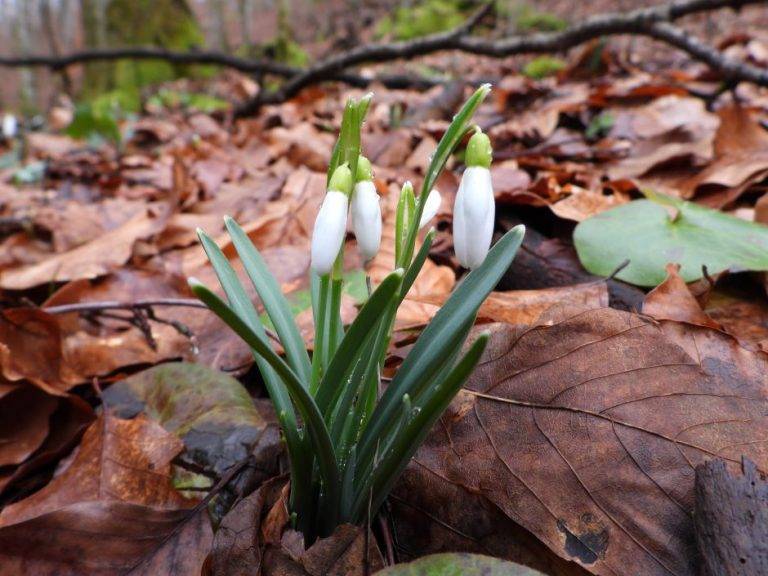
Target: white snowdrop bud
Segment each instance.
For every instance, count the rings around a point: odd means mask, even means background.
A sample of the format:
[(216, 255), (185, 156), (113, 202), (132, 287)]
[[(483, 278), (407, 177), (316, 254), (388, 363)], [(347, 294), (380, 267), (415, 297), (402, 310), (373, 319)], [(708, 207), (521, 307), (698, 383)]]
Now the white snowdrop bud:
[(1, 129), (2, 133), (2, 136), (7, 140), (13, 139), (17, 134), (18, 128), (18, 122), (16, 117), (13, 114), (7, 113), (3, 116)]
[(348, 208), (348, 199), (352, 186), (352, 176), (347, 164), (337, 167), (332, 177), (327, 192), (317, 216), (313, 232), (311, 247), (311, 269), (321, 276), (330, 273), (343, 244), (345, 234)]
[(467, 147), (466, 160), (467, 167), (462, 177), (454, 206), (453, 227), (455, 254), (460, 264), (466, 268), (473, 269), (481, 265), (487, 255), (492, 239), (495, 214), (495, 204), (490, 169), (492, 149), (489, 138), (479, 130), (471, 138)]
[(381, 210), (378, 193), (373, 182), (370, 162), (362, 156), (358, 159), (357, 182), (353, 191), (351, 209), (353, 230), (357, 239), (359, 249), (365, 261), (372, 259), (378, 252), (381, 240), (382, 220)]
[(442, 197), (440, 193), (437, 189), (432, 189), (426, 199), (419, 223), (419, 229), (424, 228), (436, 215), (442, 203)]

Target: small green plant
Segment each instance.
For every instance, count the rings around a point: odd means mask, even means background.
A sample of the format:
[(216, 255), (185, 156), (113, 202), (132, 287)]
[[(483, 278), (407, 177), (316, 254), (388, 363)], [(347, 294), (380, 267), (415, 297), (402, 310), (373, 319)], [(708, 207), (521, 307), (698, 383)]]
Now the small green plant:
[(585, 131), (585, 136), (589, 139), (593, 139), (604, 136), (609, 132), (615, 123), (615, 117), (609, 112), (603, 112), (592, 118)]
[(158, 92), (150, 97), (147, 101), (147, 107), (152, 108), (161, 108), (170, 110), (183, 108), (209, 114), (219, 111), (228, 109), (231, 105), (227, 101), (207, 94), (173, 90), (165, 88), (161, 88)]
[(542, 79), (549, 76), (555, 75), (566, 67), (565, 62), (561, 59), (549, 56), (540, 56), (529, 62), (522, 68), (522, 74), (533, 79)]
[(409, 182), (403, 186), (397, 207), (395, 231), (395, 269), (374, 289), (349, 327), (342, 326), (340, 311), (343, 282), (344, 241), (349, 207), (359, 248), (366, 260), (377, 253), (381, 237), (381, 213), (369, 163), (361, 154), (360, 130), (371, 96), (347, 103), (338, 140), (332, 154), (327, 179), (327, 191), (313, 230), (310, 281), (315, 330), (314, 350), (310, 358), (287, 301), (258, 251), (240, 226), (230, 218), (224, 220), (234, 246), (285, 352), (285, 360), (273, 351), (258, 312), (226, 257), (213, 239), (200, 230), (198, 234), (226, 295), (226, 301), (195, 279), (188, 279), (192, 291), (251, 347), (280, 423), (287, 449), (291, 475), (289, 507), (295, 527), (303, 533), (307, 546), (318, 537), (329, 536), (340, 523), (363, 524), (375, 514), (421, 442), (476, 366), (488, 340), (488, 334), (480, 334), (469, 347), (464, 347), (481, 304), (509, 267), (525, 232), (521, 225), (508, 232), (490, 249), (495, 210), (490, 175), (491, 150), (489, 138), (476, 127), (465, 152), (467, 167), (458, 192), (454, 212), (456, 257), (471, 270), (423, 332), (393, 379), (383, 390), (381, 372), (399, 307), (417, 277), (427, 257), (436, 232), (431, 228), (417, 250), (417, 233), (436, 213), (441, 197), (433, 187), (452, 152), (471, 130), (470, 119), (491, 88), (486, 85), (477, 90), (458, 112), (432, 157), (418, 196)]

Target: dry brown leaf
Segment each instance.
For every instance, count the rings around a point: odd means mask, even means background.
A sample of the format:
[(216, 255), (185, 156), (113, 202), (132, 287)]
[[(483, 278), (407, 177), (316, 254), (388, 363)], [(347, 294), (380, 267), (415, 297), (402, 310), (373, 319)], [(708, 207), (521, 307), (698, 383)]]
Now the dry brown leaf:
[(0, 271), (0, 288), (11, 290), (21, 290), (44, 284), (102, 276), (125, 264), (130, 258), (133, 247), (137, 240), (147, 238), (159, 232), (164, 227), (167, 217), (167, 212), (161, 208), (155, 213), (149, 206), (117, 228), (85, 244), (66, 252), (54, 255), (37, 264), (15, 268), (7, 268)]
[(627, 202), (629, 200), (617, 194), (605, 195), (601, 192), (586, 189), (575, 186), (568, 186), (571, 195), (551, 205), (550, 208), (554, 214), (561, 218), (580, 222), (602, 212), (610, 209)]
[(22, 384), (0, 384), (0, 452), (0, 467), (17, 465), (23, 463), (35, 451), (41, 446), (49, 433), (49, 418), (58, 406), (58, 399), (33, 386)]
[(712, 163), (698, 173), (682, 182), (680, 186), (680, 195), (684, 198), (698, 197), (703, 204), (715, 208), (721, 208), (734, 201), (750, 185), (768, 176), (768, 133), (750, 114), (749, 110), (737, 105), (732, 105), (719, 110), (720, 125), (714, 141), (715, 157)]
[(719, 330), (723, 327), (706, 314), (701, 306), (684, 281), (679, 275), (680, 266), (676, 264), (668, 264), (666, 268), (667, 276), (663, 283), (656, 287), (647, 295), (643, 305), (643, 313), (660, 320), (671, 320)]
[(117, 573), (130, 574), (188, 573), (199, 571), (211, 539), (210, 525), (205, 515), (195, 511), (171, 486), (170, 461), (182, 448), (181, 441), (141, 415), (130, 421), (103, 415), (86, 433), (76, 455), (51, 483), (35, 494), (5, 508), (0, 515), (0, 556), (6, 574), (82, 574), (109, 575)]
[[(503, 326), (496, 327), (484, 359), (416, 456), (417, 463), (430, 472), (437, 483), (446, 482), (486, 498), (563, 558), (577, 561), (593, 574), (696, 575), (692, 522), (694, 466), (708, 458), (719, 457), (736, 466), (743, 454), (754, 460), (762, 471), (768, 470), (768, 392), (765, 386), (768, 355), (748, 352), (721, 332), (674, 322), (651, 323), (641, 317), (610, 309), (601, 309), (553, 319), (526, 332)], [(434, 485), (420, 495), (424, 508), (430, 511)], [(466, 506), (463, 495), (442, 506)]]
[(20, 308), (0, 311), (0, 369), (5, 380), (13, 382), (26, 380), (50, 394), (61, 395), (82, 379), (64, 355), (61, 330), (56, 318), (38, 309)]
[(511, 324), (528, 325), (535, 323), (542, 314), (554, 307), (566, 305), (586, 310), (600, 308), (608, 306), (608, 291), (605, 282), (599, 281), (569, 286), (547, 288), (535, 290), (522, 290), (503, 292), (492, 292), (482, 305), (478, 313), (478, 317), (498, 322), (503, 322)]
[(713, 141), (720, 121), (715, 115), (707, 111), (703, 102), (696, 98), (670, 95), (656, 99), (644, 106), (631, 109), (613, 111), (615, 123), (610, 133), (610, 137), (628, 139), (633, 143), (628, 157), (612, 164), (608, 168), (608, 174), (612, 180), (643, 176), (655, 168), (673, 161), (685, 161), (695, 165), (711, 160), (713, 153)]

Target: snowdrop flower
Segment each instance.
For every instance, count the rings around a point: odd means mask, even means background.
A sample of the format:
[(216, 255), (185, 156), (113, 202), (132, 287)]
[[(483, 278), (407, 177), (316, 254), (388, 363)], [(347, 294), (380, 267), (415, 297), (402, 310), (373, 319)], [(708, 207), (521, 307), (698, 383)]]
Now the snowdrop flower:
[(336, 168), (331, 178), (326, 195), (317, 216), (313, 232), (311, 247), (311, 269), (321, 276), (330, 273), (343, 244), (346, 228), (349, 196), (352, 190), (352, 175), (348, 166), (344, 164)]
[(11, 140), (16, 136), (18, 128), (18, 123), (16, 118), (13, 114), (7, 113), (3, 116), (1, 129), (2, 135), (6, 140)]
[(419, 229), (424, 228), (437, 213), (442, 203), (442, 198), (440, 192), (436, 189), (432, 189), (426, 199), (419, 224)]
[(357, 167), (357, 182), (354, 188), (351, 205), (352, 227), (358, 242), (358, 247), (365, 261), (372, 259), (378, 252), (381, 240), (382, 221), (381, 208), (379, 202), (379, 196), (372, 180), (372, 173), (370, 161), (361, 155)]
[(473, 269), (482, 264), (489, 250), (494, 227), (495, 205), (490, 170), (492, 151), (490, 140), (478, 127), (475, 134), (471, 137), (466, 150), (466, 167), (457, 193), (453, 217), (454, 246), (457, 259), (462, 266)]

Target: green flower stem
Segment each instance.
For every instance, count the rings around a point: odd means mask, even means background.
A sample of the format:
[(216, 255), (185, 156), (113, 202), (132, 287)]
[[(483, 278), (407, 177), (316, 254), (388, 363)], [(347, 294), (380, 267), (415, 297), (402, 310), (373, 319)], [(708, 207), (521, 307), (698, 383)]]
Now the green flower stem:
[(319, 293), (317, 305), (315, 307), (315, 316), (316, 320), (315, 327), (314, 347), (312, 357), (312, 378), (310, 388), (310, 393), (314, 396), (322, 378), (324, 369), (324, 360), (326, 343), (328, 331), (326, 327), (329, 307), (331, 280), (330, 273), (320, 277), (319, 282)]

